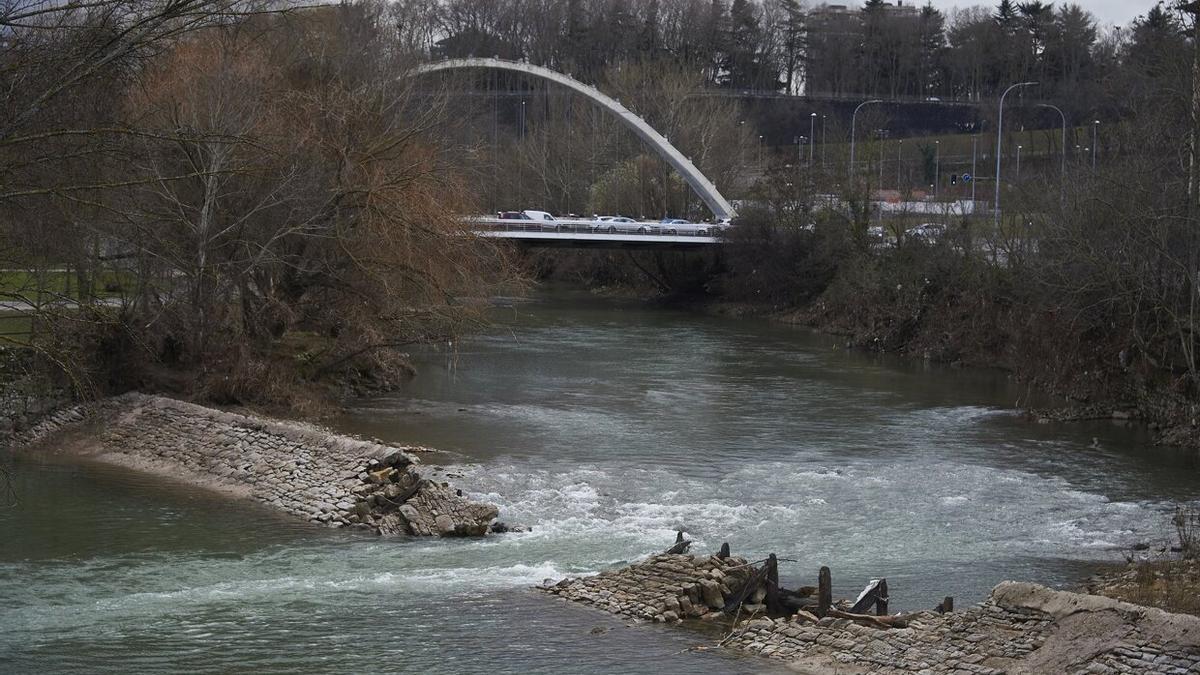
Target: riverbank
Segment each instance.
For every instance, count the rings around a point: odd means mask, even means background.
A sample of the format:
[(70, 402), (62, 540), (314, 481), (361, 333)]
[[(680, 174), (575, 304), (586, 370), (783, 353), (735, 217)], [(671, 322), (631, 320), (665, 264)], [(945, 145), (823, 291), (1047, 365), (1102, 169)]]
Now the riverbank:
[(93, 403), (65, 408), (44, 417), (27, 429), (12, 435), (9, 444), (19, 452), (53, 452), (66, 456), (74, 455), (180, 481), (242, 499), (251, 499), (315, 524), (362, 529), (385, 535), (482, 536), (489, 531), (498, 512), (496, 506), (472, 501), (446, 483), (429, 479), (409, 449), (336, 435), (313, 426), (230, 413), (172, 399), (131, 393)]

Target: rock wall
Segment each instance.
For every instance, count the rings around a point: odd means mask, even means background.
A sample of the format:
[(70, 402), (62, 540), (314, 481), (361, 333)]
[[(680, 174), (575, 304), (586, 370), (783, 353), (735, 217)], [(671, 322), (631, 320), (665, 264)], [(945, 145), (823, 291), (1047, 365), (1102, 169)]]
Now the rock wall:
[(698, 556), (682, 554), (661, 554), (621, 569), (602, 572), (596, 576), (568, 579), (541, 588), (549, 593), (577, 602), (588, 604), (612, 613), (638, 619), (662, 622), (674, 622), (689, 618), (717, 618), (729, 598), (744, 587), (754, 572), (746, 560), (736, 557)]
[[(987, 601), (965, 611), (942, 614), (930, 611), (908, 615), (907, 627), (887, 629), (830, 617), (818, 620), (757, 618), (733, 625), (722, 646), (787, 662), (792, 669), (811, 675), (921, 674), (986, 675), (1079, 675), (1133, 673), (1188, 675), (1200, 674), (1200, 619), (1095, 596), (1053, 590), (1027, 583), (1005, 582), (995, 588)], [(544, 585), (541, 589), (564, 598), (637, 619), (669, 622), (692, 618), (711, 620), (724, 617), (719, 608), (749, 580), (751, 568), (744, 559), (662, 554), (616, 571)]]
[(103, 461), (168, 475), (176, 479), (245, 496), (306, 520), (331, 526), (365, 528), (383, 534), (473, 536), (486, 534), (498, 511), (494, 505), (472, 502), (445, 483), (437, 483), (422, 477), (414, 457), (401, 448), (334, 435), (314, 427), (229, 413), (162, 397), (128, 394), (93, 404), (65, 409), (49, 416), (14, 439), (19, 446), (45, 441), (72, 427), (90, 424), (86, 450)]
[(940, 614), (925, 611), (912, 616), (907, 628), (886, 630), (863, 626), (845, 619), (822, 619), (817, 625), (765, 619), (753, 621), (727, 643), (729, 647), (790, 662), (806, 672), (897, 674), (901, 673), (975, 675), (1151, 673), (1169, 675), (1200, 673), (1200, 619), (1097, 597), (1048, 589), (1034, 584), (1006, 582), (996, 587), (987, 601), (965, 611)]

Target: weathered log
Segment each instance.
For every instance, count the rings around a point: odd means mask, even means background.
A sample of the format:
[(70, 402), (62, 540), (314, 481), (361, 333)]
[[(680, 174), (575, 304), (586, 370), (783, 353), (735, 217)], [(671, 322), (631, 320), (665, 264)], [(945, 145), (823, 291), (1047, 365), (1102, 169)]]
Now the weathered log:
[(683, 554), (687, 552), (693, 542), (690, 540), (685, 540), (682, 530), (677, 532), (676, 543), (671, 548), (666, 551), (666, 554)]
[(818, 608), (817, 615), (822, 618), (827, 615), (832, 605), (832, 586), (830, 569), (826, 566), (822, 566), (819, 571), (818, 586)]
[(880, 586), (885, 581), (877, 579), (872, 579), (866, 586), (857, 598), (855, 602), (849, 610), (851, 613), (860, 614), (865, 613), (868, 609), (876, 604), (880, 594)]
[(732, 614), (754, 593), (765, 580), (768, 568), (765, 564), (763, 568), (756, 570), (742, 587), (732, 594), (725, 604), (723, 612), (727, 614)]
[(779, 585), (778, 568), (778, 562), (776, 554), (770, 553), (766, 565), (766, 588), (765, 603), (768, 616), (773, 617), (779, 617), (786, 613), (781, 601)]
[(875, 607), (877, 616), (887, 616), (889, 601), (887, 579), (881, 579), (879, 586), (878, 593)]
[(941, 613), (953, 612), (953, 596), (946, 596), (943, 600), (934, 610)]
[(795, 612), (794, 616), (796, 620), (811, 623), (818, 623), (819, 619), (817, 616), (803, 609), (800, 609)]
[(878, 616), (846, 612), (832, 607), (827, 614), (828, 617), (847, 619), (860, 623), (886, 629), (891, 628), (907, 628), (909, 619), (908, 615)]

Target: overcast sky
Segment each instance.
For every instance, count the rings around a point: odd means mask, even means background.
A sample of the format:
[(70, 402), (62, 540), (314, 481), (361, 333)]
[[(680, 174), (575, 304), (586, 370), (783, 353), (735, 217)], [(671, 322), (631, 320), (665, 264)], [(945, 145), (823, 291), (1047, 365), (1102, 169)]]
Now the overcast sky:
[[(1126, 25), (1137, 16), (1143, 15), (1156, 4), (1156, 0), (1073, 0), (1073, 4), (1077, 4), (1094, 14), (1102, 24), (1109, 24)], [(985, 5), (993, 8), (999, 2), (980, 2), (976, 0), (931, 0), (932, 4), (939, 9), (946, 10), (956, 7), (967, 7), (977, 5)], [(920, 6), (925, 5), (925, 0), (905, 0), (905, 4)], [(1062, 4), (1062, 0), (1057, 0), (1055, 4)]]

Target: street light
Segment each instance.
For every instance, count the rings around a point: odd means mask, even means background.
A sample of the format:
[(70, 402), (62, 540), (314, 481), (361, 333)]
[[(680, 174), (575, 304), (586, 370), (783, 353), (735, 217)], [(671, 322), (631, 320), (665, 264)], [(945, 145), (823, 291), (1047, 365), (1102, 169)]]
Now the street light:
[(996, 153), (995, 196), (993, 207), (994, 215), (994, 223), (997, 229), (999, 228), (1000, 208), (1000, 194), (1003, 122), (1003, 107), (1005, 98), (1013, 89), (1034, 86), (1040, 83), (1034, 81), (1014, 84), (1007, 88), (1000, 98), (998, 106), (998, 121)]
[(856, 147), (855, 131), (856, 129), (856, 117), (860, 109), (866, 105), (883, 103), (884, 101), (877, 99), (872, 99), (860, 103), (855, 109), (852, 115), (851, 142), (851, 146), (848, 175), (854, 176), (854, 170)]
[(1097, 166), (1096, 158), (1097, 160), (1098, 137), (1098, 127), (1100, 123), (1099, 119), (1093, 122), (1093, 134), (1092, 157), (1092, 168), (1095, 172)]
[(1055, 111), (1060, 115), (1062, 123), (1061, 132), (1061, 156), (1060, 179), (1060, 202), (1065, 203), (1065, 182), (1067, 139), (1067, 122), (1065, 114), (1060, 108), (1054, 105), (1042, 103), (1037, 105), (1037, 107), (1051, 109)]
[(940, 140), (935, 142), (935, 181), (934, 194), (935, 200), (937, 199), (940, 186)]
[(826, 128), (827, 115), (822, 115), (822, 139), (821, 143), (822, 149), (822, 167), (824, 168), (826, 164), (826, 143), (827, 139)]
[(897, 185), (896, 183), (897, 190), (901, 190), (902, 176), (902, 157), (903, 139), (899, 139), (898, 143), (897, 160)]
[(763, 144), (763, 135), (759, 135), (758, 138), (759, 143), (758, 144), (758, 163), (761, 167), (762, 162)]
[[(815, 124), (817, 113), (813, 112), (810, 117), (810, 139), (815, 139)], [(813, 145), (810, 141), (809, 148), (809, 166), (812, 167), (814, 156), (813, 158), (814, 149)]]
[(1020, 165), (1022, 145), (1017, 145), (1016, 166), (1016, 177), (1019, 181), (1020, 173)]
[(978, 133), (973, 138), (972, 165), (971, 189), (972, 211), (973, 216), (975, 212), (977, 173), (977, 155)]

